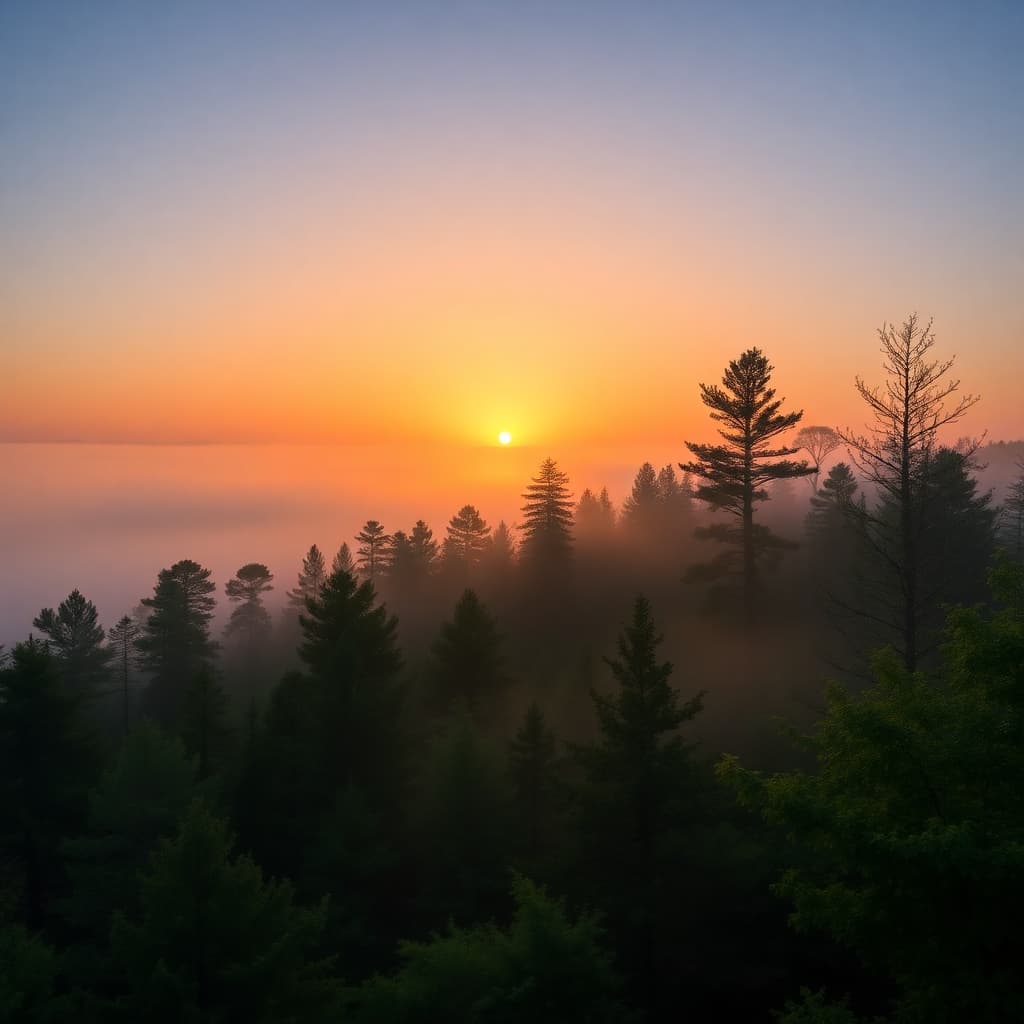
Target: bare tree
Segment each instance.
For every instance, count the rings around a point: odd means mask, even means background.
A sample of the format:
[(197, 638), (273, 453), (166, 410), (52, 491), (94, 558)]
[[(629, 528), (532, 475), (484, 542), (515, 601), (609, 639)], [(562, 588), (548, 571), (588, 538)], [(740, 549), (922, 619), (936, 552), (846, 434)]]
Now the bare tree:
[[(918, 623), (922, 611), (919, 590), (921, 532), (924, 521), (922, 503), (929, 489), (924, 486), (940, 430), (959, 421), (979, 399), (971, 394), (949, 402), (960, 389), (960, 380), (947, 377), (956, 357), (943, 361), (928, 359), (935, 342), (931, 319), (923, 326), (915, 312), (898, 328), (888, 323), (878, 330), (887, 378), (883, 386), (870, 387), (858, 375), (855, 387), (872, 414), (873, 421), (864, 434), (842, 429), (838, 434), (848, 447), (850, 459), (865, 479), (876, 487), (880, 497), (896, 514), (864, 512), (864, 533), (886, 571), (897, 578), (901, 609), (898, 626), (904, 663), (908, 670), (915, 671), (920, 657)], [(859, 613), (871, 616), (864, 608)]]
[(813, 492), (817, 494), (819, 477), (824, 459), (842, 444), (842, 439), (835, 429), (827, 426), (814, 425), (800, 428), (793, 440), (794, 446), (808, 451), (814, 462), (814, 471), (807, 478), (812, 486)]

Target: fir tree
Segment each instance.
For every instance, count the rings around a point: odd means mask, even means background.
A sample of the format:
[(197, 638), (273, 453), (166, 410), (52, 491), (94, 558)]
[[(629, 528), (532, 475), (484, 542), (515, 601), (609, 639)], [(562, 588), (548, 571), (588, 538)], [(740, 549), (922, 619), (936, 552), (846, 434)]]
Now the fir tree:
[(385, 532), (383, 527), (377, 520), (368, 520), (356, 538), (359, 543), (357, 550), (358, 558), (358, 569), (371, 583), (387, 569), (387, 555), (390, 538)]
[(466, 504), (449, 522), (443, 548), (445, 561), (464, 576), (472, 572), (479, 564), (487, 545), (490, 529), (475, 506)]
[(356, 566), (349, 546), (347, 542), (343, 542), (332, 560), (331, 570), (332, 574), (343, 572), (354, 575), (356, 571)]
[(637, 472), (630, 494), (623, 503), (622, 512), (622, 522), (637, 535), (649, 537), (655, 530), (659, 517), (661, 498), (658, 476), (651, 462), (645, 462)]
[(541, 464), (539, 473), (531, 482), (522, 496), (525, 503), (521, 510), (523, 514), (521, 556), (522, 561), (547, 575), (557, 575), (568, 567), (572, 548), (573, 504), (568, 487), (568, 475), (559, 469), (555, 461), (549, 458)]

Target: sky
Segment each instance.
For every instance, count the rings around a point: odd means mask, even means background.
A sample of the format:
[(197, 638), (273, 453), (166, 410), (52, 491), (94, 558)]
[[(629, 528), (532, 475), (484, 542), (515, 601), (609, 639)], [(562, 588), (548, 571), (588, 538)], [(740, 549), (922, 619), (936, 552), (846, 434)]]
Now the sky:
[(853, 377), (881, 380), (876, 328), (916, 310), (935, 321), (939, 354), (956, 355), (964, 388), (984, 397), (968, 428), (1020, 437), (1024, 261), (1024, 5), (992, 3), (447, 3), (55, 4), (0, 4), (0, 336), (4, 381), (0, 441), (253, 442), (460, 446), (491, 443), (503, 428), (519, 443), (551, 448), (664, 443), (710, 432), (696, 384), (718, 380), (727, 361), (756, 344), (773, 359), (779, 393), (814, 422), (860, 424)]

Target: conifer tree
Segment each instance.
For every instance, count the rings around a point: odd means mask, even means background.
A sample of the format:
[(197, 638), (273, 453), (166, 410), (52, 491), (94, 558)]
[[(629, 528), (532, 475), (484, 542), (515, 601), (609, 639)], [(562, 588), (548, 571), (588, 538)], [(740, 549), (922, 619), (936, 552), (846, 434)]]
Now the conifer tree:
[(444, 557), (449, 566), (458, 569), (463, 575), (472, 572), (479, 564), (487, 545), (490, 529), (475, 506), (466, 504), (450, 519), (443, 548)]
[(738, 569), (742, 577), (744, 618), (748, 625), (753, 622), (758, 559), (768, 550), (777, 549), (782, 543), (754, 519), (755, 505), (769, 497), (764, 485), (774, 481), (806, 476), (814, 471), (806, 462), (794, 462), (784, 458), (800, 450), (788, 446), (772, 447), (772, 442), (799, 422), (803, 412), (781, 413), (782, 400), (775, 400), (775, 389), (770, 386), (773, 367), (760, 349), (752, 348), (730, 362), (723, 377), (722, 386), (700, 384), (701, 397), (712, 419), (726, 426), (718, 430), (726, 444), (711, 445), (685, 442), (695, 460), (679, 467), (703, 480), (695, 496), (736, 518), (739, 524), (719, 523), (698, 529), (697, 536), (726, 543), (729, 549), (712, 562), (699, 568), (694, 578), (713, 577)]
[(359, 570), (369, 582), (373, 582), (378, 576), (382, 575), (387, 566), (387, 555), (390, 538), (385, 532), (383, 527), (377, 520), (368, 520), (356, 538), (359, 543), (357, 550)]
[(205, 664), (200, 669), (185, 693), (180, 732), (187, 750), (197, 758), (199, 778), (204, 781), (214, 772), (223, 757), (229, 734), (227, 723), (228, 698), (211, 667)]
[(104, 645), (105, 632), (98, 620), (98, 613), (94, 604), (76, 589), (58, 606), (56, 612), (51, 608), (43, 608), (32, 622), (48, 639), (52, 652), (60, 664), (64, 679), (73, 690), (86, 694), (92, 693), (107, 680), (113, 652)]
[(62, 681), (60, 664), (38, 640), (17, 644), (6, 667), (0, 670), (0, 822), (0, 861), (14, 877), (14, 891), (21, 905), (24, 920), (32, 930), (43, 926), (44, 914), (61, 888), (63, 872), (59, 852), (62, 838), (80, 832), (86, 814), (86, 796), (97, 763), (94, 748), (83, 727), (81, 717), (81, 696), (69, 690)]
[(226, 583), (225, 590), (228, 600), (235, 604), (225, 631), (225, 636), (242, 640), (250, 652), (270, 634), (271, 619), (263, 603), (263, 595), (272, 589), (273, 575), (265, 565), (251, 562), (241, 567), (233, 578)]
[(1018, 466), (1019, 474), (1010, 485), (1002, 506), (1003, 513), (1000, 532), (1003, 543), (1014, 559), (1020, 563), (1024, 563), (1024, 462), (1019, 462)]
[(160, 724), (170, 728), (178, 727), (185, 692), (202, 667), (212, 662), (218, 646), (209, 636), (209, 623), (213, 616), (215, 584), (210, 579), (211, 572), (194, 561), (183, 560), (159, 572), (153, 597), (143, 599), (142, 603), (149, 611), (139, 643), (144, 665), (154, 674), (144, 696), (146, 706)]
[(566, 569), (571, 558), (573, 515), (572, 496), (568, 489), (568, 475), (559, 469), (555, 460), (548, 458), (541, 465), (538, 475), (534, 477), (522, 496), (525, 503), (521, 510), (523, 514), (521, 556), (523, 562), (548, 575), (555, 576)]
[(622, 504), (622, 522), (638, 536), (650, 536), (655, 529), (659, 518), (660, 505), (662, 496), (657, 473), (650, 462), (645, 462), (637, 472), (630, 494)]
[[(300, 612), (305, 610), (307, 600), (317, 600), (327, 577), (324, 557), (317, 545), (313, 543), (303, 559), (302, 568), (299, 574), (296, 588), (288, 592), (289, 604)], [(346, 549), (347, 545), (342, 544), (342, 550)]]
[(456, 708), (474, 715), (483, 713), (485, 703), (494, 701), (504, 688), (506, 682), (500, 636), (493, 618), (473, 590), (466, 589), (456, 604), (452, 620), (444, 623), (433, 649), (434, 659), (435, 696), (441, 708), (447, 711)]
[(630, 623), (619, 637), (617, 658), (605, 658), (617, 686), (609, 695), (591, 692), (600, 731), (598, 742), (575, 751), (584, 775), (578, 796), (580, 836), (583, 860), (581, 870), (597, 884), (628, 961), (649, 1006), (657, 1004), (657, 988), (669, 968), (665, 961), (670, 945), (658, 936), (678, 926), (665, 902), (680, 868), (679, 835), (695, 817), (696, 771), (679, 730), (703, 709), (703, 693), (684, 702), (671, 683), (672, 663), (658, 661), (657, 648), (663, 639), (656, 630), (647, 600), (637, 597)]
[(553, 733), (546, 724), (543, 712), (534, 701), (528, 709), (522, 724), (509, 744), (508, 753), (509, 772), (512, 786), (514, 841), (523, 862), (523, 867), (534, 873), (546, 867), (558, 830), (559, 790), (557, 742)]
[(259, 867), (246, 856), (232, 857), (232, 839), (224, 823), (197, 800), (186, 813), (174, 838), (162, 841), (140, 883), (139, 914), (131, 917), (117, 916), (112, 933), (113, 957), (120, 970), (124, 992), (115, 1005), (128, 1019), (154, 1021), (249, 1021), (255, 1024), (289, 1020), (327, 1020), (338, 1013), (338, 989), (330, 974), (331, 962), (320, 959), (316, 951), (325, 922), (326, 906), (308, 909), (295, 906), (291, 884), (265, 880)]
[(356, 571), (356, 566), (349, 546), (347, 542), (343, 542), (332, 560), (331, 573), (345, 572), (354, 575)]
[(138, 663), (140, 655), (138, 645), (142, 632), (137, 622), (130, 615), (125, 615), (111, 628), (108, 635), (109, 647), (113, 654), (114, 665), (121, 685), (122, 695), (123, 729), (127, 732), (131, 713), (130, 704), (129, 688), (131, 673)]
[(492, 581), (499, 581), (507, 577), (513, 568), (516, 558), (516, 545), (514, 535), (505, 521), (501, 520), (490, 536), (482, 561)]
[(410, 543), (412, 554), (421, 572), (426, 576), (433, 572), (438, 555), (438, 545), (429, 526), (422, 520), (417, 520), (410, 535)]

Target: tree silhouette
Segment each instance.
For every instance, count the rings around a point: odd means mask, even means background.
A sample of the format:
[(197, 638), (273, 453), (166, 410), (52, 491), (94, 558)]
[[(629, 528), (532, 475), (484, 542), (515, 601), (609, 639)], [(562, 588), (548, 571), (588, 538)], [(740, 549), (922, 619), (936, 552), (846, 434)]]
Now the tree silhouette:
[(140, 655), (138, 645), (142, 632), (137, 622), (130, 615), (125, 615), (109, 630), (108, 639), (122, 686), (123, 704), (123, 726), (126, 733), (128, 728), (130, 711), (129, 694), (129, 684), (131, 671), (138, 663)]
[(493, 701), (506, 684), (500, 636), (493, 618), (472, 589), (466, 589), (456, 604), (452, 620), (444, 623), (433, 649), (435, 665), (435, 694), (440, 706), (446, 710), (460, 708), (474, 715), (480, 713), (482, 702)]
[(634, 603), (632, 618), (618, 639), (617, 658), (606, 658), (617, 688), (609, 695), (591, 692), (600, 732), (597, 743), (575, 749), (584, 776), (578, 797), (582, 849), (588, 851), (581, 868), (598, 881), (609, 914), (649, 1002), (656, 1005), (658, 980), (667, 969), (658, 936), (671, 922), (661, 892), (679, 870), (678, 853), (668, 838), (687, 822), (687, 803), (693, 802), (695, 776), (688, 747), (679, 734), (679, 728), (702, 711), (703, 693), (683, 702), (670, 682), (672, 663), (658, 661), (657, 649), (662, 640), (655, 627), (648, 601), (639, 596)]
[(382, 574), (387, 565), (387, 554), (390, 538), (385, 532), (383, 527), (377, 520), (368, 520), (362, 530), (356, 537), (360, 545), (357, 549), (359, 569), (370, 582)]
[(623, 503), (621, 521), (642, 536), (649, 536), (653, 531), (658, 518), (661, 496), (657, 473), (650, 462), (644, 462), (636, 474), (631, 491)]
[(568, 475), (559, 469), (555, 461), (548, 457), (541, 465), (538, 475), (534, 477), (522, 496), (525, 503), (521, 509), (524, 519), (520, 527), (523, 537), (521, 548), (521, 560), (548, 575), (556, 576), (567, 568), (571, 556), (573, 515), (572, 496), (568, 489)]
[(186, 691), (182, 710), (180, 734), (189, 753), (196, 756), (200, 780), (204, 780), (212, 774), (223, 755), (229, 734), (227, 723), (227, 696), (211, 667), (203, 665)]
[[(307, 600), (317, 600), (327, 577), (324, 557), (317, 545), (313, 543), (304, 557), (296, 588), (288, 592), (289, 604), (300, 612), (305, 610)], [(347, 546), (343, 545), (341, 550), (345, 550)]]
[(804, 476), (814, 471), (804, 462), (797, 463), (783, 458), (799, 451), (791, 447), (771, 447), (770, 442), (800, 421), (803, 412), (780, 414), (781, 402), (770, 384), (773, 367), (760, 350), (754, 347), (730, 362), (723, 377), (722, 386), (700, 384), (701, 397), (713, 420), (726, 425), (718, 430), (726, 444), (713, 445), (685, 442), (695, 460), (679, 466), (683, 470), (703, 479), (696, 497), (740, 520), (737, 526), (720, 523), (698, 529), (697, 536), (722, 542), (732, 547), (712, 563), (699, 567), (692, 578), (713, 577), (738, 567), (742, 574), (744, 618), (748, 625), (753, 623), (758, 557), (781, 544), (768, 529), (754, 521), (754, 506), (767, 498), (766, 483)]
[(211, 572), (194, 561), (183, 560), (159, 572), (153, 597), (142, 599), (149, 611), (139, 643), (145, 667), (154, 674), (144, 696), (147, 708), (162, 725), (173, 729), (178, 726), (185, 690), (204, 665), (212, 662), (218, 645), (209, 637), (209, 624), (213, 614), (215, 585), (210, 579)]
[(818, 482), (824, 460), (828, 455), (842, 444), (842, 439), (836, 430), (827, 426), (813, 425), (800, 428), (792, 442), (798, 449), (802, 449), (808, 452), (813, 460), (814, 471), (807, 476), (812, 485), (812, 490), (816, 493), (818, 489)]
[(43, 608), (32, 624), (47, 637), (53, 654), (60, 664), (64, 679), (73, 690), (87, 694), (94, 691), (107, 680), (113, 652), (104, 646), (105, 632), (99, 623), (97, 608), (76, 589), (58, 606), (56, 613), (52, 608)]
[(847, 429), (839, 432), (857, 469), (881, 494), (889, 507), (865, 514), (865, 533), (883, 569), (895, 578), (899, 599), (898, 623), (900, 651), (907, 670), (915, 670), (919, 655), (918, 625), (921, 614), (920, 573), (920, 546), (923, 526), (922, 481), (942, 428), (956, 423), (979, 399), (969, 394), (947, 407), (947, 401), (959, 391), (960, 381), (946, 378), (955, 360), (929, 360), (928, 355), (935, 342), (931, 321), (922, 326), (915, 312), (899, 328), (886, 324), (878, 331), (887, 379), (884, 388), (871, 388), (858, 376), (855, 387), (870, 411), (874, 422), (864, 435)]
[(479, 564), (487, 545), (490, 529), (475, 506), (466, 504), (449, 522), (443, 547), (444, 557), (448, 564), (465, 575), (476, 569)]
[(347, 542), (343, 542), (332, 560), (331, 573), (345, 572), (354, 575), (356, 571), (356, 566), (349, 546)]
[(1024, 563), (1024, 462), (1018, 462), (1019, 474), (1010, 485), (1002, 506), (1001, 536), (1008, 550), (1018, 562)]
[(16, 644), (7, 666), (0, 670), (0, 826), (0, 859), (11, 882), (12, 895), (22, 903), (23, 919), (32, 929), (42, 927), (44, 913), (57, 893), (63, 874), (59, 850), (61, 838), (80, 832), (86, 813), (86, 796), (96, 764), (94, 748), (84, 732), (80, 715), (81, 697), (63, 683), (60, 664), (39, 641)]
[(226, 637), (237, 637), (243, 640), (251, 653), (259, 641), (266, 639), (271, 629), (270, 616), (263, 603), (263, 595), (272, 589), (273, 575), (265, 565), (258, 563), (250, 563), (241, 567), (233, 578), (225, 584), (225, 594), (235, 605), (225, 630)]
[(231, 857), (232, 839), (225, 824), (197, 800), (186, 813), (174, 839), (162, 841), (142, 879), (138, 917), (117, 916), (112, 933), (113, 956), (120, 968), (126, 991), (117, 1006), (132, 1019), (152, 1021), (272, 1021), (328, 1019), (337, 1011), (337, 989), (330, 976), (330, 961), (320, 960), (316, 951), (325, 920), (326, 906), (305, 910), (294, 905), (291, 884), (265, 880), (259, 867), (246, 856)]
[(522, 724), (513, 739), (509, 742), (508, 755), (509, 772), (512, 785), (515, 843), (524, 865), (533, 871), (543, 869), (552, 849), (558, 828), (559, 789), (557, 741), (552, 731), (547, 727), (543, 713), (534, 701), (529, 707)]

